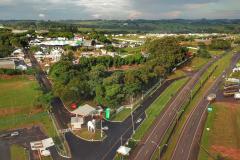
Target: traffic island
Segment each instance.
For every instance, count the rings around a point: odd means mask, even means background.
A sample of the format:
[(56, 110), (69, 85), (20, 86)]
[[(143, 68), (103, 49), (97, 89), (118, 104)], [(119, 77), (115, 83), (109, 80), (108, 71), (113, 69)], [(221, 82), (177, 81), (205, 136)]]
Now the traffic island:
[(101, 131), (100, 129), (96, 129), (96, 131), (94, 132), (87, 131), (89, 130), (86, 128), (82, 128), (79, 130), (72, 131), (73, 134), (82, 139), (88, 141), (102, 141), (107, 137), (105, 133), (103, 131), (102, 133), (102, 137), (101, 135)]

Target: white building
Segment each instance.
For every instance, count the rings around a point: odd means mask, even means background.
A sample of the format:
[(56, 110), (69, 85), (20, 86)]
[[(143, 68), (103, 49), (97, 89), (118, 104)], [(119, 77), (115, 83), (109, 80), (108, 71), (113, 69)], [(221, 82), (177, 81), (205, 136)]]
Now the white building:
[(81, 129), (83, 124), (84, 124), (84, 119), (81, 117), (71, 117), (71, 129), (73, 130), (77, 130)]
[(24, 58), (24, 54), (22, 50), (23, 49), (16, 49), (11, 55), (11, 56), (16, 57), (23, 60)]
[(47, 148), (54, 146), (54, 143), (52, 138), (49, 138), (39, 141), (30, 142), (31, 150), (35, 151), (39, 151), (42, 156), (49, 156), (51, 155), (49, 150)]

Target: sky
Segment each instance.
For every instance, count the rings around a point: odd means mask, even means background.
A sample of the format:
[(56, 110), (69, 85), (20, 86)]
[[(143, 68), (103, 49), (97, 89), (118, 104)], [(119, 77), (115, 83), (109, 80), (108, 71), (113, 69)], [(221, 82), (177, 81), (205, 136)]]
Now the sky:
[(212, 19), (221, 19), (225, 18), (232, 19), (240, 19), (240, 0), (0, 0), (0, 19), (4, 20), (9, 19), (25, 19), (48, 20), (65, 20), (70, 19), (75, 20), (98, 19), (179, 19), (177, 18), (186, 19), (199, 19), (203, 18)]

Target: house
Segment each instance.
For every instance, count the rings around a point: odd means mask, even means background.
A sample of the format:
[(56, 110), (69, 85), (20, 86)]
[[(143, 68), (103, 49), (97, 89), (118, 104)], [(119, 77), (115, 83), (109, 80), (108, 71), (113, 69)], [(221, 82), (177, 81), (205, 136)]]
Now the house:
[(81, 117), (71, 117), (71, 129), (73, 130), (77, 130), (81, 129), (83, 124), (84, 124), (84, 119)]
[(0, 59), (0, 68), (3, 69), (16, 69), (16, 66), (14, 60), (8, 59)]
[(35, 151), (39, 151), (42, 156), (50, 156), (50, 153), (48, 149), (47, 148), (54, 146), (54, 143), (52, 138), (49, 138), (39, 141), (30, 142), (31, 150)]
[(240, 72), (240, 67), (235, 67), (233, 70), (234, 74), (236, 72)]
[(18, 49), (14, 51), (11, 55), (14, 57), (16, 57), (20, 59), (24, 59), (24, 54), (22, 50), (23, 49)]

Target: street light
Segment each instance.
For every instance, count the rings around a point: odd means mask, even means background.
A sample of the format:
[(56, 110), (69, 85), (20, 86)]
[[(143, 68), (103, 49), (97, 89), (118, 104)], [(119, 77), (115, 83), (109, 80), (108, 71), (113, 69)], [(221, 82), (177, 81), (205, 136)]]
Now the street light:
[(131, 113), (132, 123), (133, 131), (133, 135), (135, 132), (134, 124), (133, 113), (133, 97), (131, 95)]
[(169, 144), (164, 144), (160, 146), (155, 142), (153, 141), (151, 141), (151, 143), (156, 145), (158, 147), (159, 151), (159, 160), (161, 159), (161, 148), (162, 148), (168, 145)]

